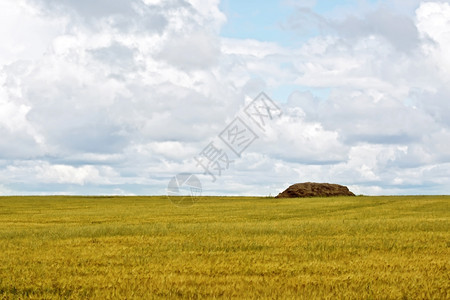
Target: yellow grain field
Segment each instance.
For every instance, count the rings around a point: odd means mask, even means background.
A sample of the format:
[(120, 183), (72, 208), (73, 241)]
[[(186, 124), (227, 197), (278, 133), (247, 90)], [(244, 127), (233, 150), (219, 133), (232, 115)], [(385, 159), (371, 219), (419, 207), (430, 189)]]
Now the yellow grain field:
[(174, 206), (166, 197), (0, 197), (0, 299), (208, 299), (212, 298), (261, 299), (450, 299), (449, 259), (450, 255), (450, 197), (441, 196), (368, 197), (287, 199), (232, 197), (202, 197), (193, 206), (183, 207)]

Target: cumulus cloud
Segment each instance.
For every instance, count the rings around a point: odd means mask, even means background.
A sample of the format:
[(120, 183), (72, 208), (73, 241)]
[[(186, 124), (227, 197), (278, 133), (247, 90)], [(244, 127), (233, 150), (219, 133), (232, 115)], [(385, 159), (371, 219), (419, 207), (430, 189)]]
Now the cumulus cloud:
[(352, 41), (372, 35), (382, 37), (398, 50), (406, 52), (414, 51), (419, 44), (419, 38), (418, 31), (412, 19), (407, 16), (393, 14), (388, 8), (380, 8), (375, 11), (370, 12), (361, 18), (354, 16), (350, 16), (341, 21), (330, 22), (328, 25), (339, 33), (339, 35), (344, 37), (350, 41)]
[[(284, 26), (306, 41), (295, 47), (284, 47), (274, 42), (220, 37), (220, 29), (228, 19), (219, 9), (219, 1), (176, 0), (90, 1), (19, 0), (0, 4), (0, 16), (5, 24), (0, 30), (0, 193), (76, 193), (163, 194), (170, 177), (180, 172), (202, 172), (192, 158), (220, 133), (247, 100), (264, 89), (273, 90), (286, 85), (295, 86), (287, 99), (275, 99), (283, 110), (283, 117), (273, 121), (266, 133), (258, 132), (259, 138), (241, 157), (234, 157), (232, 166), (223, 174), (220, 188), (210, 182), (208, 176), (200, 175), (209, 194), (227, 193), (269, 195), (291, 183), (302, 181), (330, 181), (349, 185), (358, 193), (444, 193), (450, 181), (446, 167), (450, 162), (449, 88), (450, 4), (443, 2), (429, 2), (409, 4), (394, 3), (389, 6), (378, 5), (338, 15), (314, 12), (315, 0), (303, 5), (289, 1), (296, 11)], [(326, 96), (314, 94), (317, 89), (330, 90)]]

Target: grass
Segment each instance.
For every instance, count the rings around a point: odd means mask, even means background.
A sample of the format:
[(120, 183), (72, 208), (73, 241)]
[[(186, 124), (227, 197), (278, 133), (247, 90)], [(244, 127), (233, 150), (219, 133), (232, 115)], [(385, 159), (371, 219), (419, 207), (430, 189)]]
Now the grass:
[(449, 259), (450, 255), (449, 196), (362, 197), (287, 199), (232, 197), (202, 197), (191, 207), (176, 207), (165, 197), (79, 197), (55, 196), (51, 197), (0, 197), (0, 299), (32, 299), (102, 299), (115, 298), (126, 299), (216, 298), (347, 299), (450, 299)]

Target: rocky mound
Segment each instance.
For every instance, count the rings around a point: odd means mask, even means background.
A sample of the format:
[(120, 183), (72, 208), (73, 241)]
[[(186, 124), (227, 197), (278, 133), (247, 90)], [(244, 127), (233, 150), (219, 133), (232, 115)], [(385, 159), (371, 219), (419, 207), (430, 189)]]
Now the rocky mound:
[(310, 197), (320, 197), (343, 196), (356, 196), (345, 186), (336, 184), (322, 183), (317, 183), (307, 182), (305, 183), (298, 183), (290, 186), (284, 191), (276, 196), (276, 198), (287, 198)]

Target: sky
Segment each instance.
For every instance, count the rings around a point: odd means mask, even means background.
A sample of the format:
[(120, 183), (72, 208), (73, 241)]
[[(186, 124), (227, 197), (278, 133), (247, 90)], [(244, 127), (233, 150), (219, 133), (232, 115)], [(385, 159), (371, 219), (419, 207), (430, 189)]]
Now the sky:
[(205, 195), (275, 195), (294, 183), (311, 181), (343, 184), (356, 194), (379, 195), (450, 194), (450, 5), (450, 1), (382, 0), (282, 0), (276, 1), (194, 0), (0, 0), (0, 195), (36, 195), (63, 194), (92, 195), (165, 195), (171, 178), (181, 173), (196, 174)]

